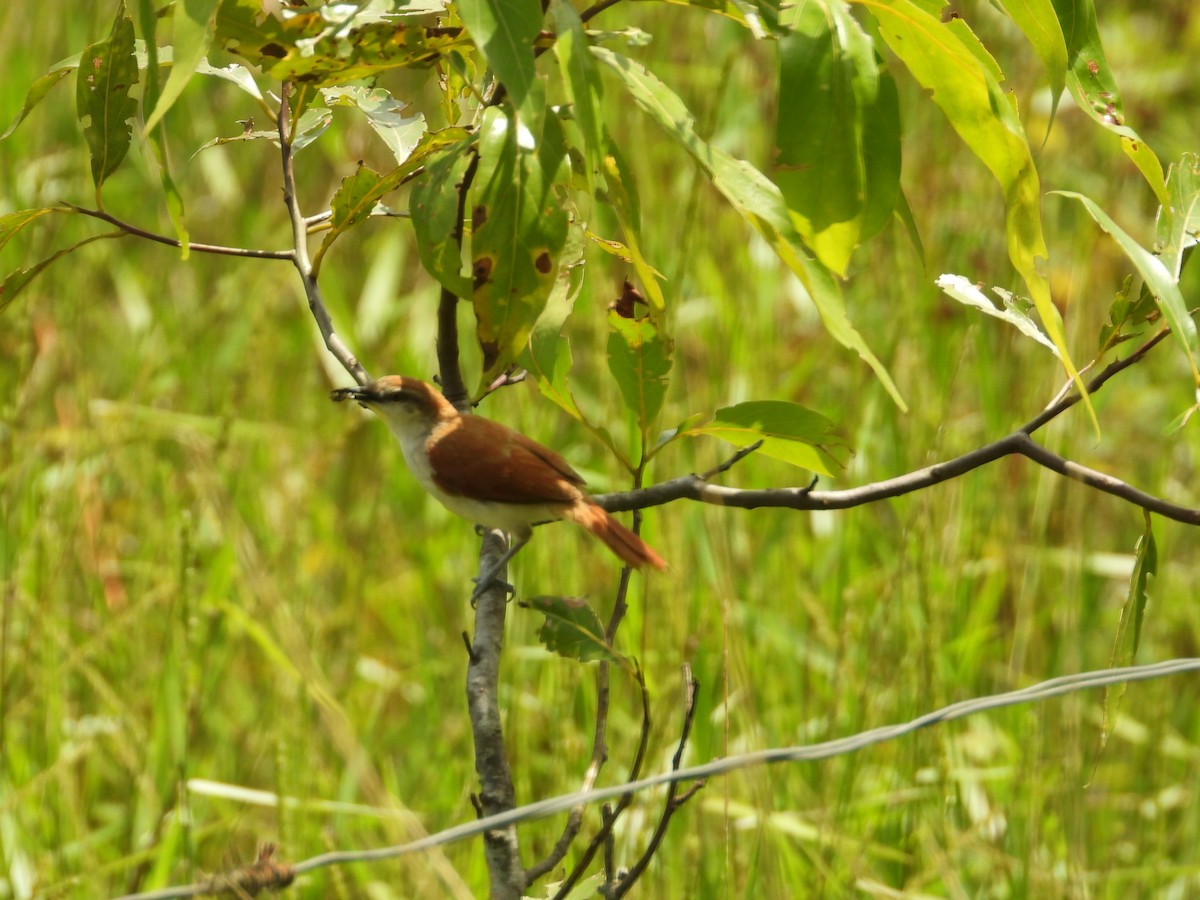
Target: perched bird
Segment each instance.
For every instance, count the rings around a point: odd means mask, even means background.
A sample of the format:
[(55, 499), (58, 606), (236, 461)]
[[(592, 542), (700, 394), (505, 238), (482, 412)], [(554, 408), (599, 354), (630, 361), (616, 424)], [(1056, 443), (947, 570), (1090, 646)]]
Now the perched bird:
[(478, 579), (473, 601), (488, 588), (501, 568), (531, 539), (533, 524), (560, 519), (575, 522), (600, 539), (613, 553), (630, 566), (664, 569), (667, 563), (640, 538), (593, 501), (583, 488), (584, 481), (558, 453), (503, 425), (481, 417), (461, 414), (433, 385), (411, 377), (385, 376), (364, 386), (336, 389), (330, 396), (336, 401), (351, 399), (381, 416), (399, 441), (408, 466), (420, 484), (449, 511), (484, 527), (501, 529), (510, 535), (512, 544), (496, 565)]

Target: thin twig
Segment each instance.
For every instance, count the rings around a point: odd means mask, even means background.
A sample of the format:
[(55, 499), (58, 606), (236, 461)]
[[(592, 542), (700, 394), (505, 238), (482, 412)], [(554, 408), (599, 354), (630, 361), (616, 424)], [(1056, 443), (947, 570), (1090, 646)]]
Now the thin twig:
[[(583, 780), (584, 791), (593, 786), (608, 756), (607, 731), (610, 696), (610, 663), (606, 660), (600, 660), (597, 669), (597, 701), (591, 758)], [(582, 826), (583, 806), (571, 811), (560, 837), (547, 857), (527, 870), (527, 886), (555, 867), (564, 858)], [(560, 886), (556, 897), (565, 896), (584, 873), (594, 854), (596, 845), (600, 842), (610, 852), (612, 827), (625, 807), (621, 805), (616, 811), (610, 809), (602, 821), (602, 828), (590, 846), (589, 850)], [(608, 646), (614, 646), (619, 627), (628, 609), (627, 599), (632, 569), (626, 565), (621, 571), (612, 611), (605, 630), (605, 641)], [(649, 694), (642, 679), (643, 727), (634, 771), (639, 771), (648, 743), (651, 724), (649, 713)], [(640, 535), (641, 511), (635, 511), (632, 531)], [(644, 463), (635, 474), (635, 484), (639, 484), (644, 477)]]
[[(658, 850), (665, 835), (670, 821), (678, 810), (705, 784), (702, 778), (681, 794), (679, 790), (680, 782), (672, 781), (668, 786), (666, 799), (658, 822), (647, 846), (637, 861), (619, 880), (611, 889), (608, 896), (615, 898), (623, 897), (641, 876)], [(685, 663), (683, 667), (684, 691), (684, 712), (681, 732), (676, 751), (672, 759), (671, 771), (678, 773), (694, 721), (696, 709), (695, 699), (699, 684), (694, 678), (690, 665)]]
[[(610, 691), (608, 661), (600, 661), (597, 678), (598, 693), (592, 757), (587, 776), (593, 785), (600, 768), (607, 758), (606, 738)], [(607, 854), (611, 854), (612, 832), (617, 820), (629, 804), (631, 798), (625, 798), (602, 819), (601, 829), (593, 838), (585, 852), (555, 894), (556, 900), (566, 896), (586, 871), (598, 848), (603, 847)], [(605, 629), (605, 642), (610, 647), (615, 645), (617, 631), (628, 609), (627, 599), (632, 568), (626, 565), (621, 571), (612, 611)], [(639, 772), (647, 750), (652, 723), (650, 715), (649, 693), (639, 669), (637, 679), (641, 689), (643, 718), (639, 746), (631, 772)], [(571, 842), (581, 827), (583, 807), (572, 812), (562, 837), (555, 847), (556, 853), (563, 844), (568, 832), (573, 827)], [(645, 477), (646, 463), (644, 459), (634, 472), (634, 485), (640, 485)], [(632, 529), (635, 534), (641, 534), (642, 512), (635, 511)], [(564, 856), (570, 841), (566, 841), (560, 859)]]
[(710, 480), (714, 477), (727, 471), (743, 459), (759, 449), (765, 443), (761, 439), (745, 447), (740, 449), (727, 460), (715, 467), (703, 473), (700, 477), (705, 480)]
[[(118, 218), (102, 210), (91, 209), (63, 201), (63, 206), (77, 213), (104, 221), (115, 226), (128, 234), (154, 242), (178, 248), (183, 246), (182, 242), (174, 238), (148, 231)], [(275, 251), (214, 245), (195, 242), (188, 242), (188, 249), (197, 252), (251, 258), (258, 258), (280, 260), (292, 260), (295, 254), (290, 250)]]
[[(570, 873), (560, 884), (552, 900), (563, 900), (586, 872), (599, 849), (607, 847), (616, 822), (632, 802), (634, 796), (633, 792), (620, 795), (611, 815), (603, 821), (600, 829), (594, 836)], [(646, 756), (652, 725), (649, 694), (643, 674), (639, 668), (634, 675), (640, 688), (642, 704), (642, 725), (638, 749), (630, 769), (630, 781), (636, 781)]]
[[(593, 787), (608, 756), (607, 739), (607, 728), (610, 697), (610, 663), (606, 660), (600, 660), (597, 665), (596, 684), (597, 707), (593, 732), (592, 753), (581, 786), (581, 790), (589, 790)], [(526, 885), (532, 884), (556, 867), (564, 858), (581, 830), (585, 808), (581, 805), (571, 810), (564, 828), (554, 846), (544, 859), (526, 869)]]
[[(443, 286), (440, 296), (437, 320), (438, 324), (436, 345), (441, 388), (448, 400), (463, 413), (470, 410), (469, 398), (461, 370), (457, 314), (459, 299), (451, 290)], [(473, 153), (458, 186), (456, 216), (451, 236), (460, 250), (463, 246), (467, 199), (477, 171), (479, 159), (478, 153)]]
[(592, 6), (580, 13), (581, 22), (586, 23), (599, 14), (617, 4), (621, 0), (601, 0)]
[(601, 820), (607, 831), (604, 847), (603, 861), (605, 878), (604, 883), (610, 883), (615, 880), (616, 875), (615, 854), (615, 839), (613, 835), (613, 826), (616, 824), (612, 804), (606, 803), (601, 806)]
[(290, 256), (302, 280), (309, 307), (328, 350), (359, 385), (370, 383), (370, 375), (336, 333), (313, 270), (307, 244), (307, 221), (300, 208), (297, 196), (291, 136), (291, 113), (289, 107), (293, 84), (284, 82), (281, 89), (280, 112), (278, 119), (285, 205), (288, 211), (292, 227), (294, 248)]

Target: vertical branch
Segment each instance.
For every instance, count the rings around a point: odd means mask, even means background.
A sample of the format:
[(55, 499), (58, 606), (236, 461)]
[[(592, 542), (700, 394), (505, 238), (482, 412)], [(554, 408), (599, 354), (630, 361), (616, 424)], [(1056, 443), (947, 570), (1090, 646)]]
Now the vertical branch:
[[(479, 597), (476, 607), (473, 641), (469, 642), (469, 657), (465, 689), (474, 745), (476, 771), (480, 782), (480, 794), (473, 798), (479, 816), (488, 816), (516, 808), (515, 790), (504, 740), (499, 699), (499, 674), (508, 597), (504, 585), (496, 583)], [(439, 301), (436, 343), (441, 387), (448, 400), (464, 413), (470, 414), (469, 398), (460, 367), (457, 316), (458, 296), (443, 287)], [(516, 825), (488, 832), (485, 836), (485, 855), (493, 900), (519, 900), (527, 882), (521, 860)], [(457, 213), (452, 238), (462, 250), (467, 201), (478, 166), (478, 155), (474, 155), (458, 187)], [(491, 529), (485, 533), (480, 552), (480, 577), (491, 571), (506, 548), (503, 532)], [(493, 573), (503, 580), (505, 571)]]
[[(495, 585), (479, 598), (476, 610), (474, 639), (469, 648), (470, 655), (466, 681), (466, 694), (474, 741), (475, 765), (480, 782), (480, 794), (473, 798), (478, 815), (484, 817), (513, 809), (516, 805), (512, 775), (504, 741), (500, 709), (498, 682), (508, 595), (504, 585)], [(494, 900), (520, 900), (526, 883), (515, 824), (485, 833), (484, 848), (491, 884), (490, 897)], [(489, 562), (505, 550), (503, 533), (493, 529), (485, 534), (481, 556), (480, 577), (484, 575)]]
[[(438, 312), (437, 353), (441, 385), (446, 398), (462, 412), (469, 411), (468, 393), (464, 382), (459, 359), (459, 338), (457, 324), (457, 306), (460, 299), (451, 291), (443, 286), (440, 297)], [(458, 187), (458, 205), (452, 237), (461, 251), (463, 245), (467, 198), (478, 168), (479, 156), (475, 153), (464, 172), (462, 180)]]
[(278, 120), (285, 205), (288, 211), (293, 233), (293, 249), (291, 258), (302, 280), (310, 311), (328, 350), (343, 366), (359, 385), (364, 385), (372, 379), (334, 330), (332, 319), (324, 303), (313, 268), (307, 245), (307, 224), (297, 198), (292, 141), (291, 111), (289, 103), (293, 89), (291, 82), (284, 82), (281, 89), (280, 110)]

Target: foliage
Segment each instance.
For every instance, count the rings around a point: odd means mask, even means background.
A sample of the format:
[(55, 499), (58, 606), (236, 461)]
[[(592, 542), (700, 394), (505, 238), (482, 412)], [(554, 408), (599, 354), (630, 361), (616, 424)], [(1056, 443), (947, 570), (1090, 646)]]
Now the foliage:
[[(23, 44), (7, 29), (6, 178), (0, 233), (7, 401), (3, 430), (0, 840), (11, 894), (94, 895), (185, 881), (277, 836), (289, 855), (397, 841), (427, 825), (469, 818), (470, 739), (457, 723), (467, 530), (444, 521), (401, 473), (378, 475), (395, 450), (326, 409), (307, 319), (281, 301), (290, 270), (195, 250), (285, 245), (274, 122), (281, 79), (293, 82), (298, 179), (320, 243), (313, 260), (338, 325), (362, 359), (399, 371), (429, 371), (438, 291), (460, 296), (474, 325), (463, 352), (476, 400), (518, 366), (630, 474), (700, 470), (731, 444), (767, 443), (728, 477), (778, 485), (814, 472), (854, 480), (880, 479), (962, 451), (1030, 416), (1099, 349), (1108, 354), (1161, 317), (1172, 324), (1190, 380), (1164, 352), (1126, 394), (1094, 401), (1101, 437), (1091, 460), (1194, 505), (1188, 432), (1149, 442), (1194, 401), (1200, 355), (1187, 303), (1199, 184), (1190, 127), (1195, 29), (1164, 26), (1186, 9), (1114, 10), (1108, 27), (1088, 0), (971, 5), (942, 22), (940, 3), (921, 0), (620, 4), (603, 15), (559, 1), (330, 4), (298, 9), (243, 0), (140, 2), (73, 17)], [(1182, 526), (1137, 532), (1122, 508), (1023, 470), (1005, 469), (842, 518), (675, 507), (654, 516), (652, 540), (675, 565), (667, 579), (638, 582), (630, 623), (612, 646), (591, 607), (558, 599), (514, 616), (506, 687), (519, 793), (526, 799), (577, 785), (589, 754), (591, 672), (536, 647), (586, 659), (636, 659), (670, 723), (682, 653), (703, 685), (691, 753), (845, 733), (1004, 684), (1147, 653), (1193, 652), (1195, 579)], [(646, 891), (779, 896), (853, 889), (1056, 895), (1124, 882), (1187, 891), (1200, 866), (1185, 797), (1200, 730), (1190, 684), (1063, 702), (1061, 715), (1003, 714), (825, 767), (731, 780), (679, 813)], [(485, 877), (470, 850), (312, 879), (298, 889), (421, 895), (478, 894)], [(562, 531), (539, 536), (516, 563), (520, 584), (603, 596), (600, 564)], [(938, 298), (925, 267), (1008, 288), (997, 314), (1022, 329), (1007, 335)], [(614, 684), (614, 735), (636, 731), (636, 684)], [(138, 231), (174, 234), (176, 252), (106, 238)], [(654, 825), (626, 821), (618, 850), (633, 857)], [(268, 792), (235, 804), (205, 788), (205, 779)], [(1103, 245), (1071, 202), (1041, 199), (1048, 187), (1074, 198), (1114, 241)], [(1133, 827), (1112, 821), (1125, 796), (1154, 809)], [(549, 828), (523, 833), (534, 857), (556, 840)], [(648, 758), (666, 760), (673, 738), (658, 726)], [(73, 75), (77, 127), (57, 104)], [(1164, 45), (1135, 55), (1147, 19)], [(1071, 422), (1058, 439), (1083, 447), (1087, 425)], [(487, 400), (518, 424), (508, 390)], [(1158, 86), (1122, 94), (1126, 71)], [(546, 418), (524, 428), (553, 443)], [(92, 189), (95, 210), (72, 205)]]

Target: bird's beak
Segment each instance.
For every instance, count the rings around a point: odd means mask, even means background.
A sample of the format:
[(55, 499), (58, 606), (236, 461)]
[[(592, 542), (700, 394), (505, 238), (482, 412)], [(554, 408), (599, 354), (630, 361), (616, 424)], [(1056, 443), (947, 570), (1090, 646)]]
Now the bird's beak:
[(341, 402), (347, 400), (354, 400), (364, 405), (367, 402), (375, 398), (374, 392), (365, 387), (346, 387), (333, 390), (330, 395), (332, 400), (336, 402)]

